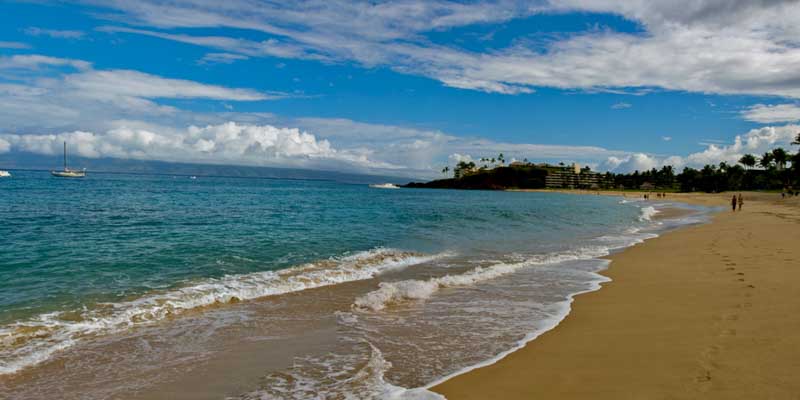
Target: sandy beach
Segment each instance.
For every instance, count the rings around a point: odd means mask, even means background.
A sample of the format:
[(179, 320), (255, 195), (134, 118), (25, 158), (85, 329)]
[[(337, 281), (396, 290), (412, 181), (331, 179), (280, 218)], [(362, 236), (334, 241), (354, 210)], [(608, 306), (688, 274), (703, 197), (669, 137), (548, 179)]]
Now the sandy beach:
[(726, 207), (710, 223), (670, 232), (610, 257), (613, 262), (604, 274), (612, 279), (601, 290), (579, 296), (574, 300), (572, 312), (560, 325), (495, 364), (457, 376), (433, 388), (450, 399), (587, 399), (800, 399), (800, 312), (800, 248), (796, 245), (800, 235), (800, 203), (797, 198), (782, 200), (778, 194), (745, 193), (743, 212), (730, 212), (730, 194), (715, 195), (689, 194), (669, 194), (667, 199), (703, 205), (716, 205)]

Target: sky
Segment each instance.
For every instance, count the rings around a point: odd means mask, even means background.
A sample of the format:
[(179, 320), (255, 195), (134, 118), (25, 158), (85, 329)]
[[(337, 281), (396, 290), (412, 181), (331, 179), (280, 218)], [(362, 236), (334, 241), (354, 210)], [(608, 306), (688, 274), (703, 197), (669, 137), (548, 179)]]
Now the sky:
[(79, 156), (314, 169), (423, 178), (442, 177), (442, 167), (504, 153), (506, 160), (579, 163), (600, 171), (627, 172), (671, 165), (677, 168), (738, 160), (745, 153), (759, 154), (778, 145), (788, 148), (800, 125), (800, 5), (797, 1), (759, 0), (674, 0), (670, 2), (593, 0), (509, 1), (356, 1), (156, 0), (124, 1), (0, 1), (0, 155), (60, 155), (62, 141), (68, 141), (72, 152)]

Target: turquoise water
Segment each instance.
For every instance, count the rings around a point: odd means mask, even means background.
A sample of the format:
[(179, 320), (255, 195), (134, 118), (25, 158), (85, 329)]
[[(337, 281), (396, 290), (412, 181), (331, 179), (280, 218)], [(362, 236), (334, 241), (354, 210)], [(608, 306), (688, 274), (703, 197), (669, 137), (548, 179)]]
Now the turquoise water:
[[(0, 180), (0, 362), (0, 397), (85, 399), (123, 397), (129, 388), (159, 394), (161, 383), (197, 382), (189, 371), (209, 371), (207, 398), (437, 398), (423, 388), (445, 377), (501, 356), (556, 325), (569, 311), (572, 295), (597, 289), (607, 279), (597, 273), (608, 265), (602, 256), (653, 237), (665, 229), (703, 219), (650, 220), (663, 204), (610, 197), (538, 193), (417, 189), (382, 189), (325, 181), (93, 174), (84, 179), (57, 179), (44, 172), (15, 171), (13, 178)], [(284, 349), (292, 349), (294, 360), (290, 367), (280, 362)], [(256, 352), (258, 361), (231, 356)]]
[(299, 181), (201, 177), (195, 180), (184, 177), (97, 174), (78, 180), (55, 179), (42, 172), (16, 172), (14, 178), (0, 181), (0, 283), (0, 324), (52, 311), (78, 309), (99, 302), (112, 302), (131, 298), (151, 290), (180, 286), (201, 278), (274, 270), (336, 256), (382, 247), (433, 253), (450, 250), (460, 253), (510, 252), (533, 248), (551, 252), (563, 246), (562, 240), (574, 241), (593, 236), (639, 217), (639, 209), (619, 206), (614, 198), (503, 192), (424, 190), (419, 189), (387, 190), (321, 181)]

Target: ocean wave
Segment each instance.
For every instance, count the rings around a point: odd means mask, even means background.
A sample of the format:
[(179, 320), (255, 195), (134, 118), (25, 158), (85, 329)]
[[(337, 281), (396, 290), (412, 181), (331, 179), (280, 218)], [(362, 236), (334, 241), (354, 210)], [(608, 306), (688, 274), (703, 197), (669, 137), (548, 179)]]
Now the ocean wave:
[(353, 281), (369, 279), (381, 273), (450, 256), (449, 253), (426, 255), (392, 249), (380, 248), (343, 257), (335, 258), (280, 270), (226, 276), (216, 279), (208, 279), (193, 285), (163, 292), (150, 294), (128, 302), (98, 304), (96, 308), (77, 313), (57, 312), (40, 315), (31, 320), (18, 322), (0, 327), (0, 374), (10, 374), (48, 359), (55, 353), (71, 346), (87, 336), (118, 332), (132, 327), (155, 322), (195, 309), (299, 291)]
[(405, 301), (427, 299), (441, 289), (446, 288), (472, 285), (513, 273), (521, 269), (533, 266), (555, 264), (568, 261), (583, 260), (601, 257), (610, 254), (611, 248), (607, 246), (589, 246), (578, 249), (561, 252), (533, 256), (524, 261), (515, 263), (500, 263), (485, 267), (477, 267), (462, 274), (456, 275), (446, 275), (425, 280), (408, 280), (392, 282), (381, 282), (378, 289), (357, 298), (352, 305), (354, 309), (364, 311), (381, 311), (390, 305)]
[(660, 212), (657, 209), (652, 206), (641, 207), (641, 214), (639, 218), (640, 221), (651, 221), (654, 216)]

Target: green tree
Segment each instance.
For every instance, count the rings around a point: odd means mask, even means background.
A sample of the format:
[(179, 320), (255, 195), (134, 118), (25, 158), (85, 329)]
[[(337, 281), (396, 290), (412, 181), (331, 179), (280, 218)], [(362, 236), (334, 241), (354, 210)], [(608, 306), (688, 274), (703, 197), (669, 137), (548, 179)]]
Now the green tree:
[(756, 157), (751, 154), (745, 154), (740, 158), (739, 163), (749, 169), (750, 168), (754, 167), (756, 164)]
[(765, 152), (760, 159), (759, 164), (761, 166), (765, 169), (770, 169), (773, 165), (773, 156), (771, 152)]
[(780, 148), (772, 149), (772, 156), (779, 170), (783, 170), (788, 159), (788, 154), (784, 149)]
[(798, 133), (796, 137), (792, 143), (790, 144), (796, 145), (800, 145), (800, 133)]

